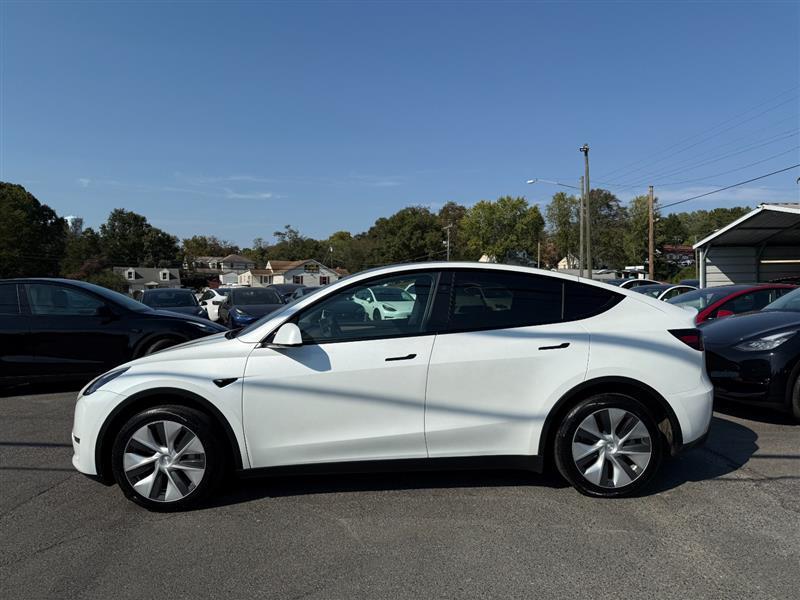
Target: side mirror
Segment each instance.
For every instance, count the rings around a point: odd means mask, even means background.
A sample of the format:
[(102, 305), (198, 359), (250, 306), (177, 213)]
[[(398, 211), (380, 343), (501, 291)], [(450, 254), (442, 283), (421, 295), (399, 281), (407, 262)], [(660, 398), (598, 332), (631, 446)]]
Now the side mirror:
[(277, 331), (269, 347), (293, 347), (302, 346), (302, 335), (298, 326), (293, 323), (284, 323)]
[(732, 316), (735, 314), (734, 312), (726, 309), (721, 309), (717, 311), (716, 317), (718, 318), (722, 318)]
[(201, 306), (207, 306), (207, 302), (206, 300), (202, 300), (200, 303)]

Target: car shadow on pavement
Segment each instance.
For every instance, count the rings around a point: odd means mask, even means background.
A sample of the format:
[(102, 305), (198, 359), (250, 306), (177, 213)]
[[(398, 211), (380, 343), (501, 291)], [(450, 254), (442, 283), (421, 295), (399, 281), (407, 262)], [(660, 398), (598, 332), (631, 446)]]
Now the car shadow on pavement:
[[(237, 504), (265, 498), (353, 492), (371, 492), (434, 489), (512, 487), (548, 488), (553, 489), (570, 487), (553, 469), (548, 469), (542, 474), (513, 470), (415, 471), (366, 474), (339, 474), (280, 476), (234, 480), (227, 493), (218, 495), (202, 508), (209, 508)], [(715, 416), (712, 420), (709, 438), (705, 445), (665, 461), (653, 484), (647, 487), (639, 496), (647, 496), (675, 489), (688, 482), (711, 480), (730, 474), (744, 465), (757, 450), (757, 433), (742, 424)]]
[(341, 474), (284, 476), (234, 480), (230, 492), (214, 497), (204, 508), (237, 504), (270, 497), (274, 498), (322, 494), (416, 490), (506, 487), (536, 487), (563, 488), (569, 486), (558, 475), (549, 473), (538, 475), (519, 470), (459, 470), (455, 471), (423, 471)]
[(759, 448), (757, 444), (758, 434), (741, 423), (715, 416), (712, 419), (708, 438), (702, 446), (691, 449), (677, 456), (665, 461), (653, 485), (646, 490), (643, 495), (648, 495), (671, 490), (689, 482), (696, 482), (716, 479), (736, 471), (746, 464)]

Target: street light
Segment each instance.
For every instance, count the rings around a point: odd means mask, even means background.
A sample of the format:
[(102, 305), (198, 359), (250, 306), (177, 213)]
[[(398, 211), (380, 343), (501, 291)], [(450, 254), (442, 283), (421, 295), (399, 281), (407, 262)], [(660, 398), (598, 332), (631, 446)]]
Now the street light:
[(584, 214), (584, 196), (583, 177), (581, 177), (581, 186), (579, 187), (550, 180), (536, 178), (527, 180), (526, 184), (534, 184), (538, 182), (542, 182), (577, 190), (581, 192), (579, 208), (579, 228), (580, 232), (579, 241), (579, 254), (578, 258), (579, 276), (583, 277), (584, 271), (584, 223), (585, 219)]
[(537, 178), (533, 178), (535, 179), (530, 179), (525, 182), (528, 184), (534, 184), (539, 182), (551, 184), (578, 190), (580, 190), (579, 187), (550, 180)]

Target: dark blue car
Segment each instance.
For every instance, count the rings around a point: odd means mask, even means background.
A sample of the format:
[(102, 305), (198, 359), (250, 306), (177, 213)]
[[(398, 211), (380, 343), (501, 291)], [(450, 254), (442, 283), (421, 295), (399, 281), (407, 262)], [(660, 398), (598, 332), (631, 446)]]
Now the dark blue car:
[(200, 306), (193, 291), (189, 289), (177, 288), (163, 288), (159, 289), (149, 289), (143, 291), (140, 301), (151, 308), (204, 318), (208, 318), (206, 310)]
[(259, 318), (283, 307), (285, 303), (283, 299), (273, 288), (233, 288), (219, 308), (219, 321), (232, 329), (243, 327), (251, 323)]

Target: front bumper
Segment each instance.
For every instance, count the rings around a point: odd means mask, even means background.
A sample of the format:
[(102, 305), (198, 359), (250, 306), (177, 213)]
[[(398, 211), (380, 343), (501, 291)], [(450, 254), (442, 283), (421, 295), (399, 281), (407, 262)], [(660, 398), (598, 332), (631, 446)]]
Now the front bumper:
[(96, 443), (102, 426), (112, 407), (117, 405), (120, 395), (103, 389), (100, 389), (88, 396), (79, 396), (75, 408), (72, 433), (73, 456), (72, 461), (73, 466), (81, 473), (92, 476), (98, 475), (96, 460)]
[(787, 376), (781, 363), (780, 356), (773, 351), (757, 352), (745, 352), (726, 347), (706, 349), (707, 371), (715, 387), (715, 397), (719, 399), (768, 406), (777, 406), (784, 404), (787, 381)]

